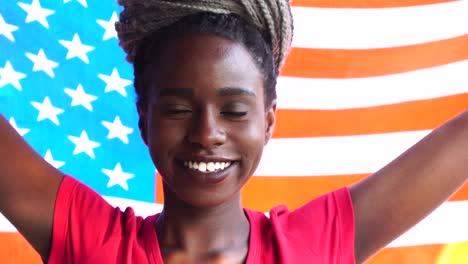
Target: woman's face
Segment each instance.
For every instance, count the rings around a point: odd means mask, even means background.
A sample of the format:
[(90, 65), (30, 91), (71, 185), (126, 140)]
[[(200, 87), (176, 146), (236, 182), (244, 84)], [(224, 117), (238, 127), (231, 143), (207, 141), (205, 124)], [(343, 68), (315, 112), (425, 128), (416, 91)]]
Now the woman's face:
[(150, 151), (153, 161), (170, 191), (186, 203), (199, 207), (212, 207), (233, 199), (237, 199), (241, 188), (254, 172), (260, 160), (263, 148), (270, 137), (274, 123), (274, 105), (266, 109), (264, 101), (263, 75), (256, 66), (249, 52), (240, 44), (220, 37), (204, 34), (191, 34), (169, 42), (159, 53), (160, 58), (156, 66), (147, 71), (150, 82), (149, 103), (146, 111), (140, 111), (142, 136)]

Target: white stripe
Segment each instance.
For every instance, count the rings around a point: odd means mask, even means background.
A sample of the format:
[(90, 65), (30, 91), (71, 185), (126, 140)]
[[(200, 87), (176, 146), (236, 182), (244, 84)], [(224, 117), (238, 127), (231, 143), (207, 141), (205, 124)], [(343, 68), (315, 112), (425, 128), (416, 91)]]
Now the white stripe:
[(324, 109), (322, 110), (357, 108), (399, 103), (416, 100), (430, 99), (464, 93), (468, 93), (468, 59), (454, 63), (436, 67), (404, 73), (377, 77), (344, 79), (320, 79), (281, 77), (278, 80), (277, 92), (278, 96), (278, 108), (283, 109)]
[(333, 49), (360, 49), (383, 48), (418, 44), (446, 39), (461, 36), (468, 34), (468, 0), (419, 6), (392, 8), (317, 8), (293, 7), (295, 30), (293, 45), (295, 47)]
[(0, 232), (15, 232), (17, 231), (15, 227), (0, 213)]
[[(159, 204), (138, 201), (127, 199), (114, 197), (102, 196), (108, 203), (114, 207), (119, 207), (123, 212), (127, 207), (131, 207), (134, 211), (135, 215), (145, 217), (159, 213), (162, 209), (163, 205)], [(0, 212), (0, 232), (17, 232), (17, 230)]]
[[(468, 241), (468, 228), (465, 227), (468, 222), (468, 201), (459, 201), (457, 202), (446, 202), (427, 217), (407, 232), (392, 242), (386, 247), (396, 247), (411, 246), (431, 244), (441, 244), (454, 243)], [(132, 205), (137, 215), (145, 217), (158, 212), (162, 209), (162, 205), (153, 204), (134, 201), (117, 198), (105, 197), (114, 206), (118, 206), (122, 209)], [(16, 232), (15, 228), (0, 214), (0, 232)]]
[(468, 242), (468, 229), (467, 225), (468, 221), (468, 201), (459, 201), (457, 202), (449, 202), (445, 203), (417, 225), (391, 243), (386, 247), (397, 247), (436, 244), (444, 244), (462, 242)]
[(383, 167), (429, 133), (431, 131), (418, 131), (414, 132), (407, 132), (353, 136), (310, 138), (297, 138), (275, 139), (270, 140), (266, 147), (261, 161), (257, 170), (254, 175), (263, 176), (315, 176), (361, 174), (372, 173)]

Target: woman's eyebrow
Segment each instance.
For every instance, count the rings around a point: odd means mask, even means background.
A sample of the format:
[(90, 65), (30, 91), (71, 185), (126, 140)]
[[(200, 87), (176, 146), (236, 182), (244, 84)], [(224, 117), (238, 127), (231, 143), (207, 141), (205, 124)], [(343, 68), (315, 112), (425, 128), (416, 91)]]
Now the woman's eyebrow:
[[(223, 88), (218, 88), (216, 91), (216, 95), (219, 96), (251, 96), (256, 97), (256, 93), (251, 90), (245, 88), (239, 87), (221, 87)], [(160, 88), (157, 94), (157, 98), (173, 96), (187, 98), (193, 96), (193, 90), (188, 88)]]
[(165, 97), (173, 96), (187, 98), (191, 97), (192, 95), (193, 94), (191, 89), (185, 88), (163, 88), (158, 90), (157, 96), (158, 98)]
[(245, 88), (239, 87), (222, 87), (224, 88), (219, 88), (217, 91), (217, 95), (220, 96), (235, 96), (244, 95), (256, 97), (256, 93), (251, 90)]

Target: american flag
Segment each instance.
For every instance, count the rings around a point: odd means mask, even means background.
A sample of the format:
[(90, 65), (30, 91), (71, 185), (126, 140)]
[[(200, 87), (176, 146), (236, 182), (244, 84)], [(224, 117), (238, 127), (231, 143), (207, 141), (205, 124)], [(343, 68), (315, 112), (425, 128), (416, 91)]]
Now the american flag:
[[(266, 212), (273, 206), (284, 202), (292, 209), (321, 194), (362, 179), (386, 164), (439, 125), (468, 108), (468, 1), (426, 0), (339, 0), (333, 1), (311, 0), (294, 0), (295, 34), (292, 51), (278, 81), (278, 122), (273, 139), (267, 146), (259, 168), (243, 192), (244, 206)], [(139, 134), (132, 81), (132, 69), (118, 45), (114, 24), (121, 9), (114, 1), (58, 0), (0, 1), (0, 111), (18, 131), (49, 163), (85, 183), (105, 197), (112, 205), (133, 206), (140, 215), (148, 215), (158, 210), (162, 201), (160, 180)], [(368, 263), (468, 263), (468, 186), (465, 186), (431, 215), (371, 259)], [(2, 263), (41, 263), (37, 255), (9, 223), (0, 216), (0, 258)]]

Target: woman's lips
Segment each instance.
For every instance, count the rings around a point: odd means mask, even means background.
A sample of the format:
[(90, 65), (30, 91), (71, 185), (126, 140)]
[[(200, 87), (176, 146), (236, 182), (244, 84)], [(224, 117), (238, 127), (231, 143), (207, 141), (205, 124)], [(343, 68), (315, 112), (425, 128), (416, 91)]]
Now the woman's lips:
[(209, 172), (216, 172), (224, 170), (228, 168), (232, 163), (229, 161), (230, 162), (218, 161), (209, 161), (207, 162), (203, 161), (199, 162), (195, 161), (184, 161), (184, 166), (185, 166), (191, 169), (199, 171), (204, 173)]
[(228, 161), (183, 161), (178, 163), (179, 167), (183, 170), (183, 174), (188, 176), (190, 180), (197, 184), (204, 185), (215, 185), (219, 184), (225, 180), (229, 175), (231, 171), (235, 166), (236, 162)]

